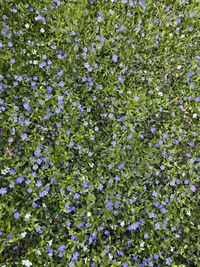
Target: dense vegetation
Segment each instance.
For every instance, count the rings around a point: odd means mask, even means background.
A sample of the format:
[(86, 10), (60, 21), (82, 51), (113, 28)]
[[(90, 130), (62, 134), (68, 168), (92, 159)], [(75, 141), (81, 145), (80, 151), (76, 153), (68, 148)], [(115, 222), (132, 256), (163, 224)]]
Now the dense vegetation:
[(61, 0), (0, 0), (1, 19), (0, 30), (0, 209), (0, 266), (45, 266), (49, 267), (84, 266), (102, 267), (113, 266), (160, 266), (185, 267), (200, 266), (199, 213), (200, 126), (199, 119), (200, 85), (199, 80), (200, 56), (199, 52), (200, 36), (200, 2), (196, 0), (71, 0), (67, 1)]

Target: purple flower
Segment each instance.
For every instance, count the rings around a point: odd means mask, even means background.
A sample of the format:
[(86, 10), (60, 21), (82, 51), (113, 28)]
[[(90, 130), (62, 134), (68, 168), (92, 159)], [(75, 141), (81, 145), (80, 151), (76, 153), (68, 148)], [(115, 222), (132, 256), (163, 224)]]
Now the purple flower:
[(22, 183), (24, 180), (24, 178), (25, 177), (21, 176), (16, 179), (16, 183)]
[(36, 230), (37, 233), (41, 232), (42, 227), (41, 226), (37, 226), (35, 230)]
[(71, 131), (69, 130), (68, 131), (67, 129), (66, 134), (68, 137), (71, 135)]
[(158, 254), (154, 254), (153, 258), (154, 256), (154, 260), (155, 258), (156, 260), (160, 257), (159, 256)]
[(40, 181), (39, 179), (36, 183), (36, 187), (41, 187), (42, 185), (41, 179)]
[(136, 101), (137, 101), (141, 98), (139, 96), (135, 96), (134, 99)]
[(65, 249), (65, 245), (60, 245), (58, 248), (59, 253), (60, 252), (63, 252)]
[(78, 261), (79, 254), (80, 253), (76, 252), (72, 254), (74, 255), (73, 256), (72, 260), (76, 261), (77, 259)]
[(155, 229), (158, 230), (160, 229), (160, 224), (158, 223), (155, 224)]
[(33, 190), (30, 188), (28, 188), (27, 191), (29, 193), (31, 193)]
[(164, 208), (162, 208), (161, 211), (164, 215), (165, 214), (167, 213), (167, 210)]
[(191, 147), (195, 146), (194, 145), (194, 142), (190, 142), (189, 145)]
[(82, 185), (84, 188), (88, 188), (88, 183), (84, 181), (82, 184)]
[(10, 61), (13, 65), (16, 61), (14, 58), (11, 58)]
[(29, 111), (30, 111), (30, 106), (29, 105), (25, 103), (24, 105), (23, 105), (26, 110)]
[(115, 181), (120, 181), (120, 177), (119, 176), (115, 176)]
[(155, 207), (159, 207), (160, 205), (160, 203), (159, 202), (155, 202), (154, 205)]
[(156, 130), (156, 128), (152, 126), (150, 129), (150, 130), (153, 134)]
[(191, 17), (195, 16), (194, 15), (194, 12), (190, 12), (189, 15)]
[(112, 210), (113, 208), (112, 202), (109, 200), (106, 202), (106, 204), (109, 210)]
[(40, 147), (39, 149), (35, 150), (34, 155), (36, 156), (40, 155), (41, 151)]
[(196, 189), (195, 185), (191, 185), (190, 188), (191, 191), (194, 192), (196, 191)]
[(155, 145), (157, 146), (161, 146), (163, 144), (163, 140), (161, 140)]
[(125, 164), (123, 163), (121, 163), (118, 167), (119, 170), (123, 168)]
[(36, 164), (34, 164), (33, 167), (34, 170), (37, 170), (38, 169), (38, 165)]
[(158, 197), (158, 193), (154, 191), (152, 194), (152, 197), (153, 195), (156, 199)]
[(13, 175), (15, 172), (14, 168), (13, 170), (12, 168), (9, 173), (11, 174), (9, 175)]
[(163, 139), (165, 139), (169, 136), (168, 135), (165, 131), (165, 133), (163, 133), (162, 137), (163, 135)]
[(157, 218), (157, 215), (155, 213), (151, 213), (153, 214), (150, 214), (149, 218), (155, 218), (153, 219)]
[(106, 231), (105, 229), (104, 234), (108, 236), (110, 233), (107, 229)]
[(166, 261), (166, 265), (171, 265), (172, 261), (170, 258), (167, 258)]
[(116, 63), (117, 61), (118, 63), (118, 57), (115, 53), (112, 57), (112, 61)]
[(138, 229), (139, 225), (139, 224), (137, 221), (136, 223), (128, 226), (127, 229), (127, 230), (131, 231), (134, 230), (134, 231)]
[(20, 214), (17, 212), (14, 213), (14, 218), (17, 219), (20, 217)]
[(23, 140), (28, 141), (29, 140), (26, 133), (25, 132), (22, 136), (22, 140), (25, 141)]
[(115, 118), (113, 114), (109, 114), (108, 117), (111, 119)]
[(171, 227), (172, 232), (174, 232), (176, 229), (175, 225), (174, 227)]
[(51, 256), (53, 255), (53, 249), (52, 248), (48, 248), (48, 255)]
[(60, 81), (58, 85), (63, 88), (65, 86), (65, 82), (64, 81)]
[(105, 41), (105, 37), (103, 36), (100, 37), (100, 42), (104, 42)]
[(185, 181), (184, 179), (184, 184), (187, 185), (189, 184), (189, 180), (187, 178)]

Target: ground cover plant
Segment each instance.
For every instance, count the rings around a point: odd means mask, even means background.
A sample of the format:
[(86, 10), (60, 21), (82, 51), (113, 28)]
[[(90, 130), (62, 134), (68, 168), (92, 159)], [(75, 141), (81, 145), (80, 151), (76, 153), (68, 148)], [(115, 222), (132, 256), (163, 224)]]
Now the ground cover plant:
[(200, 133), (199, 113), (200, 89), (199, 78), (200, 56), (199, 51), (200, 37), (199, 32), (200, 2), (196, 0), (68, 0), (43, 0), (39, 1), (19, 0), (1, 0), (0, 47), (0, 230), (0, 266), (45, 266), (49, 267), (82, 266), (103, 267), (114, 266), (175, 266), (184, 267), (200, 266), (199, 219), (199, 199)]

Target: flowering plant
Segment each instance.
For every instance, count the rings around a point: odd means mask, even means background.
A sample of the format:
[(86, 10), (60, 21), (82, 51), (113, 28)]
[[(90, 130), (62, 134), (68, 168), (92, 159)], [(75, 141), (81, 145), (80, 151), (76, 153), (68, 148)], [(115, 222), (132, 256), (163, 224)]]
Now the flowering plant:
[(169, 266), (180, 267), (199, 266), (199, 212), (198, 207), (199, 193), (199, 140), (199, 70), (200, 62), (198, 38), (200, 6), (197, 0), (190, 1), (112, 0), (99, 1), (91, 0), (68, 1), (60, 0), (22, 1), (13, 0), (1, 2), (0, 77), (0, 263), (4, 266), (124, 266)]

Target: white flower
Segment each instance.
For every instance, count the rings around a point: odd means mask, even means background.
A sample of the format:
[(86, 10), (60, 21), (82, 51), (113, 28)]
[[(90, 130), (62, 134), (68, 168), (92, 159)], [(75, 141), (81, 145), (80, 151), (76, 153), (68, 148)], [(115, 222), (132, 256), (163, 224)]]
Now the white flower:
[(41, 28), (40, 31), (42, 33), (46, 32), (45, 31), (44, 28)]
[(185, 212), (187, 213), (186, 214), (189, 216), (191, 216), (191, 214), (190, 210)]
[(5, 175), (7, 172), (5, 169), (1, 171), (1, 174)]
[(109, 9), (109, 13), (112, 15), (114, 12), (112, 9)]
[(35, 49), (31, 52), (34, 54), (38, 53), (37, 52)]
[(158, 92), (159, 97), (160, 96), (163, 96), (163, 92)]
[(28, 260), (22, 260), (22, 264), (28, 267), (32, 266), (32, 263)]
[(122, 227), (126, 224), (124, 222), (123, 220), (120, 224)]
[(112, 260), (113, 256), (109, 253), (109, 259)]
[(30, 215), (32, 214), (28, 213), (26, 215), (25, 213), (25, 218), (28, 219), (32, 216)]
[(49, 246), (53, 245), (52, 244), (52, 241), (54, 240), (49, 240), (51, 241), (48, 241)]
[(27, 232), (23, 232), (22, 234), (21, 232), (21, 236), (24, 238), (27, 234)]
[(87, 251), (87, 246), (83, 246), (83, 250), (84, 252)]
[(179, 66), (178, 64), (177, 69), (180, 70), (182, 66), (180, 64)]
[(27, 23), (26, 22), (25, 26), (28, 30), (29, 27), (29, 24)]
[(144, 247), (145, 243), (143, 242), (141, 242), (140, 245), (140, 247)]
[(91, 216), (91, 212), (88, 212), (87, 215), (89, 218)]
[(39, 249), (35, 249), (37, 250), (35, 251), (37, 255), (41, 255), (41, 251)]
[(88, 62), (87, 62), (83, 65), (87, 68), (91, 67), (90, 66)]
[(197, 114), (195, 112), (193, 115), (193, 118), (197, 118)]
[(112, 225), (111, 227), (114, 231), (117, 227), (116, 225)]

